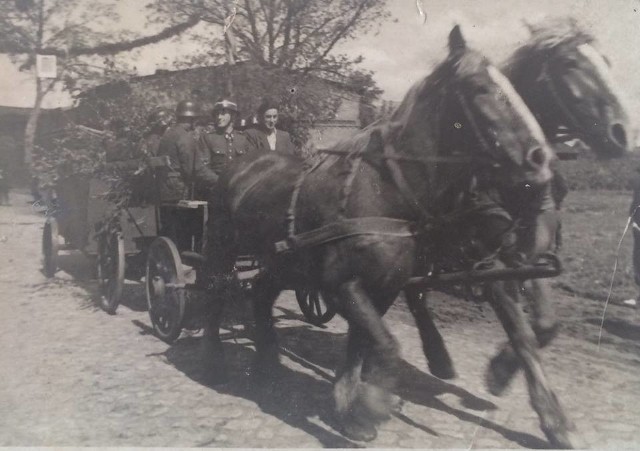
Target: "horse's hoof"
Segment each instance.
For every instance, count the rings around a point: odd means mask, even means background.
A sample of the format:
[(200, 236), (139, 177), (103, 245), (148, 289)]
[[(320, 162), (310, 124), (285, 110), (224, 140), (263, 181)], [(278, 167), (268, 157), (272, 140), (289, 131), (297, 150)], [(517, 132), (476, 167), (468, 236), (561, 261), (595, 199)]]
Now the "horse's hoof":
[(560, 326), (556, 321), (552, 325), (541, 327), (543, 326), (533, 325), (532, 327), (534, 331), (539, 347), (544, 347), (548, 345), (557, 336), (559, 332)]
[(587, 448), (585, 443), (575, 430), (565, 430), (560, 431), (556, 430), (543, 430), (550, 444), (552, 449), (583, 449)]
[(352, 419), (344, 420), (342, 430), (342, 434), (346, 437), (352, 440), (358, 441), (369, 442), (373, 440), (377, 437), (377, 431), (375, 427), (371, 424), (362, 422)]
[(400, 397), (398, 395), (392, 394), (391, 397), (391, 411), (393, 414), (397, 414), (401, 413), (403, 405), (404, 405), (404, 400)]
[(451, 362), (445, 363), (435, 363), (430, 361), (428, 366), (431, 374), (436, 377), (443, 380), (448, 380), (453, 379), (457, 377), (455, 370)]
[(389, 419), (397, 404), (396, 397), (387, 391), (375, 385), (367, 383), (361, 383), (358, 388), (358, 393), (354, 408), (356, 412), (361, 412), (363, 416), (368, 418), (373, 423), (378, 423)]
[(490, 393), (495, 396), (502, 396), (509, 385), (518, 367), (508, 364), (498, 357), (494, 357), (491, 361), (485, 377), (485, 382)]

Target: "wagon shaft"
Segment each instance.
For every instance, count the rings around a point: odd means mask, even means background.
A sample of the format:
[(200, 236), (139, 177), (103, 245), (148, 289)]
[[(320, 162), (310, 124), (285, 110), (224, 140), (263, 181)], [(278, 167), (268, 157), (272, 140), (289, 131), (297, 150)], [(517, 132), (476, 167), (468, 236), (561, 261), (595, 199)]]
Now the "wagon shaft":
[(519, 266), (514, 268), (476, 269), (434, 274), (423, 276), (413, 277), (409, 280), (408, 285), (426, 288), (431, 288), (444, 287), (455, 284), (464, 283), (474, 283), (518, 279), (525, 280), (541, 278), (549, 278), (559, 276), (562, 272), (562, 267), (558, 258), (548, 254), (545, 259), (539, 263)]

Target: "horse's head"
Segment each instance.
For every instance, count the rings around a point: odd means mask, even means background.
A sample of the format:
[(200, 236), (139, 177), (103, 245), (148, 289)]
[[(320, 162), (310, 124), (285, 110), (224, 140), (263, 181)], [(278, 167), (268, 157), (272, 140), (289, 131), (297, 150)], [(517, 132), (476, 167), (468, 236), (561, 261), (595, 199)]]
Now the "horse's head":
[(609, 62), (593, 45), (594, 38), (579, 28), (574, 19), (551, 19), (542, 26), (527, 24), (533, 36), (531, 42), (519, 49), (508, 64), (507, 69), (512, 82), (539, 120), (551, 140), (559, 126), (567, 127), (570, 133), (581, 139), (601, 157), (622, 157), (629, 149), (629, 121), (628, 116), (620, 101), (621, 96), (611, 76)]
[(442, 71), (443, 81), (441, 88), (448, 92), (442, 100), (443, 112), (440, 134), (444, 146), (450, 152), (472, 156), (477, 164), (482, 164), (489, 169), (488, 175), (496, 182), (515, 184), (521, 183), (538, 184), (547, 182), (551, 176), (549, 164), (554, 155), (547, 143), (542, 130), (532, 114), (506, 77), (481, 54), (468, 48), (459, 27), (455, 26), (449, 36), (450, 53), (448, 59), (436, 72)]

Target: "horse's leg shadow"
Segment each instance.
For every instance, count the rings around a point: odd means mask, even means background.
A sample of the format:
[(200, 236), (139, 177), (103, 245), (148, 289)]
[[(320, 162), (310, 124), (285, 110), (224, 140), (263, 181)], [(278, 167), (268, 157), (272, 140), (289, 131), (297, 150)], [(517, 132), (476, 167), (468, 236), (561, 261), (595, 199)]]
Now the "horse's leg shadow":
[(220, 328), (224, 307), (226, 301), (225, 297), (220, 295), (220, 290), (209, 290), (202, 296), (207, 296), (211, 298), (206, 300), (205, 314), (205, 325), (201, 348), (204, 365), (204, 374), (203, 381), (208, 385), (218, 385), (228, 382), (227, 367), (223, 348), (220, 336)]
[(575, 426), (565, 414), (544, 373), (537, 350), (535, 335), (521, 307), (507, 291), (503, 282), (496, 282), (491, 285), (492, 292), (489, 298), (495, 311), (509, 338), (514, 351), (519, 358), (527, 380), (531, 404), (540, 418), (541, 428), (554, 448), (572, 448), (575, 441)]
[(456, 377), (456, 374), (452, 360), (444, 343), (444, 341), (435, 324), (428, 308), (428, 292), (421, 292), (419, 289), (410, 287), (404, 290), (406, 301), (416, 323), (421, 339), (424, 354), (427, 360), (429, 369), (431, 374), (441, 379), (452, 379)]
[(277, 280), (269, 272), (265, 271), (256, 276), (253, 284), (252, 295), (253, 309), (255, 324), (255, 339), (256, 353), (255, 360), (253, 365), (254, 375), (261, 379), (276, 380), (281, 368), (277, 335), (274, 327), (273, 312), (273, 307), (275, 302), (281, 291)]

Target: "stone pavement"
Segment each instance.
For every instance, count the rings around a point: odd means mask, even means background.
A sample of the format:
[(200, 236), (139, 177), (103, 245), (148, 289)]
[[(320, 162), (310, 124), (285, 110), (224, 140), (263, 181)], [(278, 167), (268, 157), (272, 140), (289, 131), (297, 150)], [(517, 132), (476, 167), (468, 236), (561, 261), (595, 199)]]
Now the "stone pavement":
[[(428, 374), (416, 331), (400, 301), (390, 312), (386, 320), (401, 344), (404, 361), (399, 374), (403, 409), (381, 428), (378, 439), (368, 444), (352, 442), (339, 435), (332, 415), (331, 380), (345, 347), (345, 323), (338, 317), (321, 329), (304, 322), (292, 293), (284, 292), (276, 305), (277, 323), (285, 368), (279, 382), (260, 386), (247, 374), (254, 351), (250, 341), (231, 332), (224, 345), (233, 380), (222, 389), (203, 385), (199, 359), (199, 335), (183, 335), (174, 345), (167, 345), (152, 335), (142, 287), (132, 282), (126, 286), (124, 302), (113, 317), (96, 308), (96, 283), (87, 276), (91, 261), (82, 255), (65, 256), (62, 270), (51, 281), (42, 276), (40, 251), (43, 217), (32, 212), (23, 195), (13, 194), (14, 206), (0, 208), (0, 446), (120, 446), (317, 448), (322, 447), (431, 448), (541, 448), (548, 446), (528, 401), (524, 379), (521, 374), (503, 398), (492, 397), (483, 386), (483, 375), (488, 360), (505, 336), (489, 310), (441, 295), (433, 305), (459, 374), (457, 380), (444, 382)], [(621, 339), (615, 347), (605, 340), (599, 351), (592, 337), (599, 332), (595, 326), (587, 330), (588, 336), (563, 335), (544, 353), (545, 367), (561, 399), (588, 447), (618, 449), (640, 447), (640, 357), (634, 347), (627, 351)], [(638, 317), (630, 316), (629, 326), (639, 328)]]

